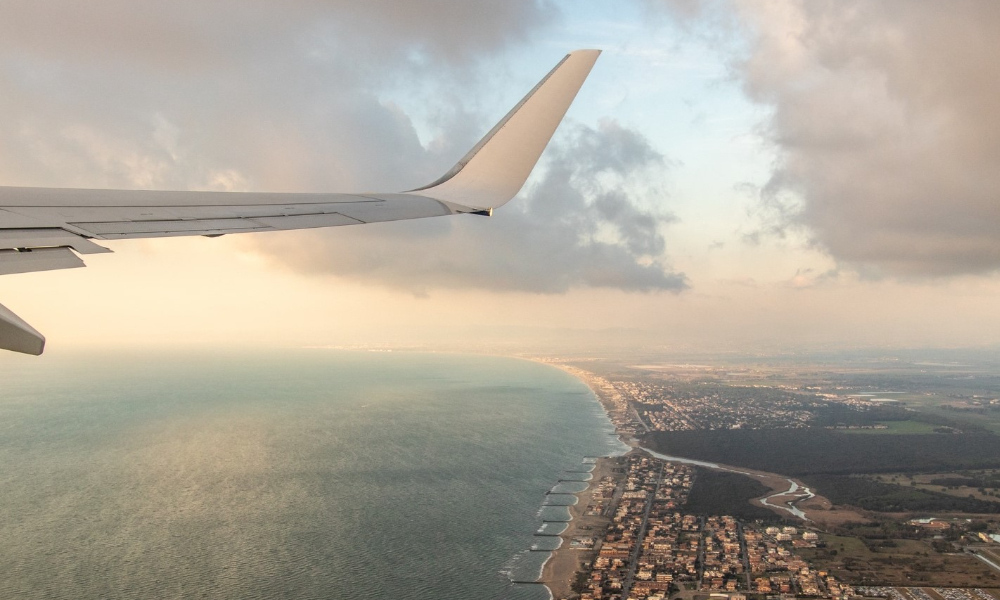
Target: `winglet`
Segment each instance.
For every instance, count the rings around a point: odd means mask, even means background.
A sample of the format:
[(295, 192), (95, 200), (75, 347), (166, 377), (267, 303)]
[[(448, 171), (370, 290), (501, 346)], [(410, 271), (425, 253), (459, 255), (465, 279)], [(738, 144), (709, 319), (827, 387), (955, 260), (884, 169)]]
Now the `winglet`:
[(41, 355), (44, 349), (45, 341), (44, 336), (3, 305), (0, 305), (0, 348), (33, 355)]
[(515, 196), (524, 184), (600, 54), (600, 50), (577, 50), (567, 55), (468, 153), (445, 175), (430, 185), (410, 191), (482, 212), (501, 206)]

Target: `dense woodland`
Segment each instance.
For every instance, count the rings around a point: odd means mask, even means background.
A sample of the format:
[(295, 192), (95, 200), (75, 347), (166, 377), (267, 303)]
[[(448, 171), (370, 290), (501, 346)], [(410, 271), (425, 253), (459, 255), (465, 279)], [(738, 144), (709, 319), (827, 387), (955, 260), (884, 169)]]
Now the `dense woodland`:
[(757, 498), (769, 493), (769, 488), (758, 481), (743, 475), (717, 471), (697, 467), (694, 483), (685, 506), (685, 512), (702, 515), (730, 515), (744, 521), (757, 520), (777, 521), (781, 518), (770, 510), (760, 505), (751, 503), (752, 499)]
[(643, 442), (646, 447), (665, 454), (744, 467), (788, 475), (880, 473), (889, 472), (939, 472), (1000, 467), (1000, 436), (977, 433), (946, 434), (860, 435), (825, 429), (776, 429), (772, 430), (716, 430), (653, 432), (645, 435)]

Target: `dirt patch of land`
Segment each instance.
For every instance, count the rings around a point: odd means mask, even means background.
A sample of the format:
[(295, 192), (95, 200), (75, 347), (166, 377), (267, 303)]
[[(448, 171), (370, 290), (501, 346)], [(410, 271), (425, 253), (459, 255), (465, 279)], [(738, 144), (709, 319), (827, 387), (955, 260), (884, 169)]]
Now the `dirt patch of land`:
[[(849, 507), (835, 506), (826, 497), (815, 495), (810, 498), (803, 497), (800, 492), (769, 497), (768, 503), (775, 505), (782, 506), (789, 502), (805, 514), (807, 519), (821, 526), (827, 526), (838, 525), (850, 522), (867, 522), (868, 520), (861, 512)], [(753, 475), (776, 492), (789, 489), (788, 479), (779, 475), (758, 473)], [(776, 513), (787, 517), (791, 516), (788, 512), (768, 506)], [(799, 485), (800, 489), (806, 486), (801, 481), (792, 479)], [(760, 499), (755, 499), (758, 504)]]
[(817, 496), (800, 502), (795, 505), (806, 514), (808, 518), (821, 528), (827, 528), (839, 526), (849, 523), (866, 523), (871, 521), (861, 511), (848, 507), (834, 505), (826, 498), (822, 496)]

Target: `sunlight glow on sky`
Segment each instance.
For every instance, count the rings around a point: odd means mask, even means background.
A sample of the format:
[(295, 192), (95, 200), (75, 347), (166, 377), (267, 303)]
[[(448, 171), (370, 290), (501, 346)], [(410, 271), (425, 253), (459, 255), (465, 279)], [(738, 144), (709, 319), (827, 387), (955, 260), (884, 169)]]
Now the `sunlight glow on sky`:
[[(975, 57), (997, 54), (995, 4), (970, 0), (953, 9), (932, 3), (688, 0), (466, 2), (462, 0), (257, 3), (251, 12), (239, 1), (158, 3), (99, 0), (84, 17), (66, 0), (20, 5), (0, 27), (0, 111), (0, 185), (311, 191), (400, 190), (428, 183), (446, 170), (570, 49), (594, 47), (605, 51), (522, 194), (488, 221), (470, 217), (303, 232), (107, 243), (116, 254), (86, 257), (87, 269), (0, 277), (0, 301), (48, 336), (49, 347), (272, 346), (387, 344), (431, 346), (655, 347), (705, 351), (873, 346), (978, 346), (999, 344), (1000, 180), (995, 168), (1000, 138), (999, 76)], [(557, 179), (566, 168), (576, 175), (567, 183)]]

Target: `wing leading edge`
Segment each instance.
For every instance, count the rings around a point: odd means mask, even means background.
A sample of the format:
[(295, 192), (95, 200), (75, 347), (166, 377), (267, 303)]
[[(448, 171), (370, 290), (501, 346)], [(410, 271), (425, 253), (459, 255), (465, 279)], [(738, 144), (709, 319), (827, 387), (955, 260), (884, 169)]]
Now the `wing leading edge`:
[[(600, 54), (600, 50), (578, 50), (567, 55), (481, 140), (451, 170), (430, 185), (401, 193), (285, 193), (125, 190), (0, 187), (0, 275), (86, 266), (78, 255), (112, 252), (92, 241), (190, 235), (215, 235), (350, 225), (467, 213), (488, 215), (514, 197), (521, 189)], [(0, 304), (0, 349), (39, 355), (44, 349), (45, 337), (4, 306)]]

